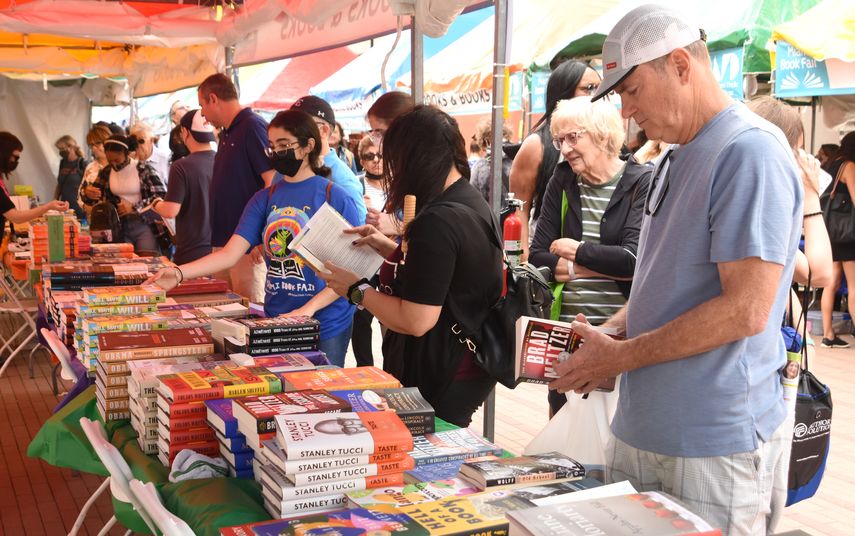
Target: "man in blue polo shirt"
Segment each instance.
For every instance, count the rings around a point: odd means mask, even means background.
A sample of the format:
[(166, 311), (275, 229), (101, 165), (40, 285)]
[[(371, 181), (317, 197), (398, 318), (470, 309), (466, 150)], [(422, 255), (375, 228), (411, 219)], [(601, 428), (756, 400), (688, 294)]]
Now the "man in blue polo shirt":
[(589, 392), (603, 379), (622, 373), (618, 405), (612, 425), (613, 436), (606, 450), (607, 480), (628, 480), (639, 490), (662, 490), (678, 497), (727, 536), (771, 534), (784, 505), (793, 420), (786, 418), (780, 375), (787, 359), (780, 331), (802, 226), (803, 189), (792, 152), (780, 130), (732, 100), (718, 87), (702, 31), (665, 7), (646, 4), (631, 11), (614, 26), (603, 46), (604, 76), (594, 100), (614, 91), (620, 95), (624, 118), (634, 118), (650, 137), (672, 144), (657, 164), (647, 197), (631, 294), (625, 308), (604, 324), (626, 333), (626, 341), (617, 341), (592, 329), (581, 317), (573, 325), (586, 340), (581, 349), (555, 370), (561, 376), (549, 386), (562, 392)]
[[(270, 185), (275, 173), (266, 154), (269, 145), (267, 123), (250, 109), (240, 106), (235, 85), (226, 75), (218, 73), (207, 77), (198, 88), (198, 98), (203, 116), (214, 126), (221, 129), (219, 144), (215, 159), (210, 191), (211, 242), (214, 250), (222, 248), (233, 234), (247, 202), (257, 191)], [(233, 290), (256, 303), (264, 303), (265, 263), (254, 263), (250, 254), (246, 256), (227, 272), (216, 275), (229, 281)]]
[(312, 116), (320, 131), (322, 143), (321, 154), (325, 165), (331, 169), (330, 181), (344, 188), (354, 198), (359, 216), (359, 221), (364, 223), (367, 211), (364, 200), (364, 190), (362, 185), (348, 165), (338, 157), (334, 150), (329, 146), (329, 138), (335, 126), (335, 117), (331, 106), (323, 99), (312, 95), (301, 97), (291, 106), (291, 110), (300, 110)]

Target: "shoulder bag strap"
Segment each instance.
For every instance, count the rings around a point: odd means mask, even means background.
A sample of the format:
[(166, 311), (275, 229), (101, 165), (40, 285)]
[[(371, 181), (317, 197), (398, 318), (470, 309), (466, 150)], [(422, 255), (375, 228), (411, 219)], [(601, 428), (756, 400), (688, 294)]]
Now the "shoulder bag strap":
[(848, 162), (844, 161), (838, 169), (831, 192), (829, 198), (833, 199), (836, 193), (836, 190), (839, 184), (841, 178), (843, 174), (843, 170)]
[[(810, 300), (809, 298), (811, 286), (811, 272), (809, 268), (807, 284), (804, 291), (803, 300), (802, 314), (799, 319), (799, 322), (803, 322), (802, 331), (803, 336), (802, 347), (802, 367), (804, 371), (808, 371), (808, 361), (807, 344), (808, 338), (807, 324), (808, 308), (810, 304)], [(798, 325), (796, 329), (798, 332)]]
[[(565, 284), (564, 282), (551, 282), (550, 286), (553, 296), (553, 301), (551, 306), (550, 315), (551, 320), (559, 320), (562, 304), (562, 295)], [(565, 190), (562, 189), (561, 215), (560, 222), (559, 236), (563, 235), (563, 234), (567, 211), (569, 210), (569, 201)]]

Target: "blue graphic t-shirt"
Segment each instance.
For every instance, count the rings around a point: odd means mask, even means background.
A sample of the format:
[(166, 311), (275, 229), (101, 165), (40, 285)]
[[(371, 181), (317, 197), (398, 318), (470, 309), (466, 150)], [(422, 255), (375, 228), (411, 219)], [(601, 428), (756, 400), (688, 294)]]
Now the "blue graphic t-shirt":
[[(266, 285), (265, 311), (268, 316), (277, 316), (302, 306), (325, 287), (325, 282), (317, 276), (310, 266), (289, 250), (290, 243), (312, 216), (326, 201), (328, 180), (318, 175), (298, 183), (280, 182), (258, 192), (247, 203), (237, 227), (235, 233), (248, 241), (253, 247), (262, 243), (268, 269)], [(314, 314), (321, 326), (321, 341), (339, 335), (351, 322), (354, 309), (343, 297)], [(333, 183), (329, 195), (329, 203), (352, 225), (360, 225), (359, 212), (351, 196), (342, 188)]]

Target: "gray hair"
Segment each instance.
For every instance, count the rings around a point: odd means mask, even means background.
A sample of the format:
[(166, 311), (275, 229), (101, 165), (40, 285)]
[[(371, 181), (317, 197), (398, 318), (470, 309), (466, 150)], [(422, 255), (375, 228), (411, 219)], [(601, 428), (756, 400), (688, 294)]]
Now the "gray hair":
[(557, 135), (564, 123), (569, 121), (574, 123), (591, 135), (607, 154), (614, 156), (619, 155), (625, 136), (623, 121), (615, 105), (608, 101), (603, 99), (592, 102), (590, 97), (584, 96), (560, 101), (552, 115), (551, 124), (551, 132), (553, 136)]

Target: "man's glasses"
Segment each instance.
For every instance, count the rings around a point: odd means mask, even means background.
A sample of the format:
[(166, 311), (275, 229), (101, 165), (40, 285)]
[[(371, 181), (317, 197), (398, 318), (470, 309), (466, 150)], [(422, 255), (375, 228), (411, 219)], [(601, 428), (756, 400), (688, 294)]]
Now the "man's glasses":
[(363, 161), (368, 161), (381, 160), (383, 156), (379, 153), (372, 153), (368, 152), (370, 153), (364, 153), (359, 157)]
[[(673, 147), (669, 147), (654, 169), (645, 205), (645, 214), (652, 217), (656, 215), (669, 190), (670, 178), (670, 159), (673, 153)], [(657, 184), (659, 187), (657, 191)]]
[(552, 140), (553, 145), (555, 149), (561, 151), (564, 143), (565, 143), (571, 148), (575, 147), (582, 136), (586, 131), (586, 129), (580, 129), (580, 130), (567, 133), (562, 135), (558, 137), (554, 137)]

